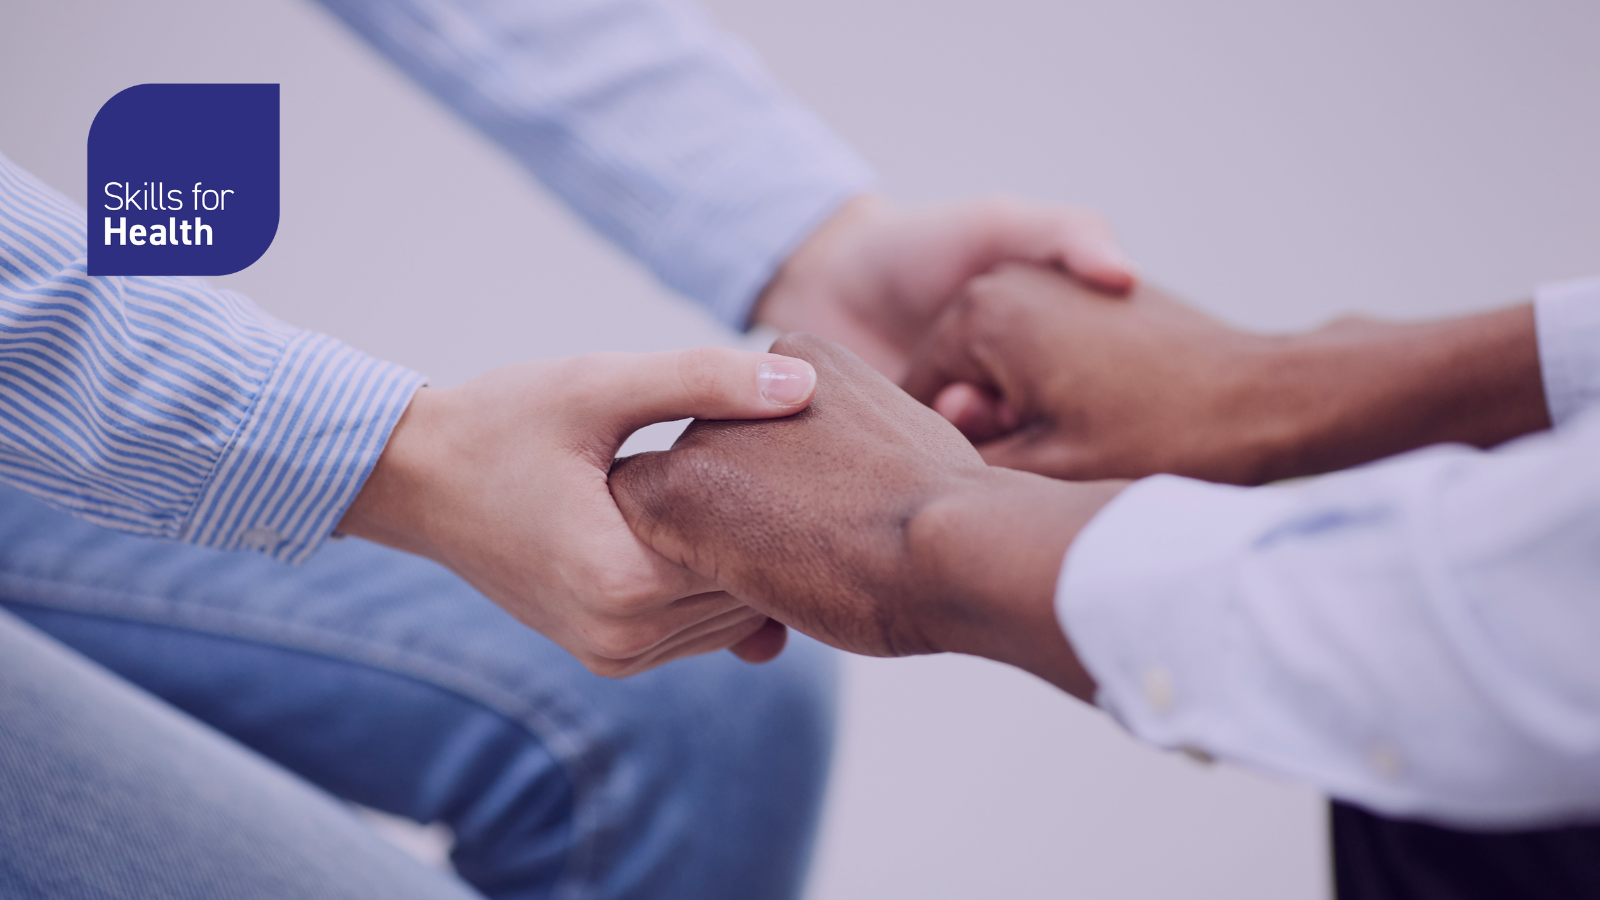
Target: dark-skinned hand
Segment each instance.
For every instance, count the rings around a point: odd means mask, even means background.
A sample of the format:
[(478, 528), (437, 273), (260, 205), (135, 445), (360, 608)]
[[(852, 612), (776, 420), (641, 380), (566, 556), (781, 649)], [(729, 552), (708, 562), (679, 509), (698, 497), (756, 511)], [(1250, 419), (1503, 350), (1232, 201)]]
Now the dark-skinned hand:
[(973, 280), (913, 355), (905, 389), (952, 421), (971, 439), (987, 462), (1066, 479), (1133, 478), (1162, 472), (1247, 485), (1339, 469), (1432, 443), (1457, 441), (1486, 446), (1547, 426), (1532, 311), (1526, 306), (1435, 322), (1391, 323), (1351, 318), (1299, 335), (1260, 335), (1226, 325), (1147, 285), (1124, 295), (1106, 295), (1056, 270), (1012, 264)]
[(1119, 488), (1115, 485), (1074, 485), (989, 467), (959, 431), (837, 344), (806, 334), (780, 338), (772, 351), (807, 360), (817, 369), (817, 389), (808, 410), (782, 420), (734, 422), (696, 421), (669, 450), (617, 460), (610, 475), (610, 488), (627, 523), (654, 551), (712, 581), (751, 607), (841, 649), (881, 657), (955, 650), (1010, 662), (1083, 697), (1092, 689), (1053, 616), (1054, 585), (1065, 550), (1079, 529)]

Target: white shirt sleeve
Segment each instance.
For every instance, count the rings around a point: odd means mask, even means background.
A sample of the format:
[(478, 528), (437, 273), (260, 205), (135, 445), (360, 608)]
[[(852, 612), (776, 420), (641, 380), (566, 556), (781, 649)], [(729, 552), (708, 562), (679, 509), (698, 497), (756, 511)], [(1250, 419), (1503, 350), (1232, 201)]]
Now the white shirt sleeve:
[(1562, 427), (1585, 409), (1600, 404), (1600, 277), (1542, 286), (1536, 294), (1535, 309), (1542, 373), (1551, 417), (1557, 428)]
[(1089, 523), (1067, 555), (1056, 596), (1059, 619), (1100, 688), (1098, 702), (1138, 737), (1160, 746), (1192, 748), (1232, 762), (1289, 777), (1380, 812), (1463, 826), (1511, 827), (1600, 818), (1600, 409), (1595, 408), (1600, 337), (1585, 346), (1564, 331), (1545, 344), (1556, 320), (1595, 326), (1600, 290), (1579, 301), (1571, 288), (1540, 295), (1541, 354), (1562, 379), (1549, 390), (1559, 428), (1489, 451), (1454, 446), (1431, 448), (1341, 473), (1279, 486), (1244, 489), (1161, 475), (1133, 485)]

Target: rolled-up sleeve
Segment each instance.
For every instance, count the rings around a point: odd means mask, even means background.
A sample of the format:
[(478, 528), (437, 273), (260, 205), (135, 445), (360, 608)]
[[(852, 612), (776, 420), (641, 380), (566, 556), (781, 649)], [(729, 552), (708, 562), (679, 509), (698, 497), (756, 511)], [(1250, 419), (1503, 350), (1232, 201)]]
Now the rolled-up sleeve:
[(323, 335), (279, 323), (237, 293), (214, 290), (201, 280), (177, 277), (93, 277), (86, 274), (84, 212), (0, 155), (0, 479), (49, 503), (107, 527), (219, 548), (256, 550), (293, 563), (304, 559), (329, 536), (362, 485), (422, 378), (403, 367), (372, 358)]
[(1059, 620), (1099, 687), (1098, 702), (1137, 736), (1159, 746), (1188, 749), (1295, 780), (1382, 812), (1469, 827), (1514, 827), (1600, 818), (1600, 503), (1600, 410), (1590, 410), (1558, 432), (1541, 433), (1492, 451), (1442, 446), (1304, 482), (1250, 490), (1161, 475), (1135, 483), (1091, 522), (1067, 553), (1056, 596)]
[(855, 153), (769, 76), (751, 51), (686, 2), (667, 0), (322, 0), (324, 5), (436, 96), (499, 143), (596, 229), (652, 270), (664, 283), (707, 306), (734, 328), (745, 325), (753, 301), (789, 253), (844, 201), (868, 188), (875, 177)]

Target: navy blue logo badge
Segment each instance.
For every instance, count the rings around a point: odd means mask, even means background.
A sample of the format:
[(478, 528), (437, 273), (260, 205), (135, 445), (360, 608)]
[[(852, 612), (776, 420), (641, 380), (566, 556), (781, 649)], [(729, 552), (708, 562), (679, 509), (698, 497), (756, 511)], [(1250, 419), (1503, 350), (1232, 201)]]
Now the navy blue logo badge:
[(88, 141), (88, 272), (92, 275), (225, 275), (245, 269), (264, 254), (275, 236), (279, 219), (279, 86), (275, 84), (144, 84), (123, 90), (104, 104), (91, 125)]

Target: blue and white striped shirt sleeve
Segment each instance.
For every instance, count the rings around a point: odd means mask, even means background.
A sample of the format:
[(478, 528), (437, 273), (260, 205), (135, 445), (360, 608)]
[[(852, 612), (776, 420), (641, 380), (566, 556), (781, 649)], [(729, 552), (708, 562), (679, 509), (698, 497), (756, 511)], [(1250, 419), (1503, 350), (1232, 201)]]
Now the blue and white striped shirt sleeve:
[(498, 142), (606, 237), (646, 265), (667, 285), (702, 303), (733, 327), (745, 326), (753, 302), (788, 254), (844, 201), (870, 187), (875, 176), (853, 151), (772, 79), (747, 47), (717, 27), (700, 10), (681, 0), (322, 0), (323, 4), (450, 107)]
[(0, 154), (0, 480), (103, 526), (217, 548), (259, 550), (288, 563), (302, 561), (331, 533), (376, 461), (390, 432), (423, 379), (399, 366), (368, 357), (326, 336), (279, 323), (237, 293), (214, 290), (199, 279), (176, 277), (92, 277), (86, 274), (86, 218), (82, 210)]

